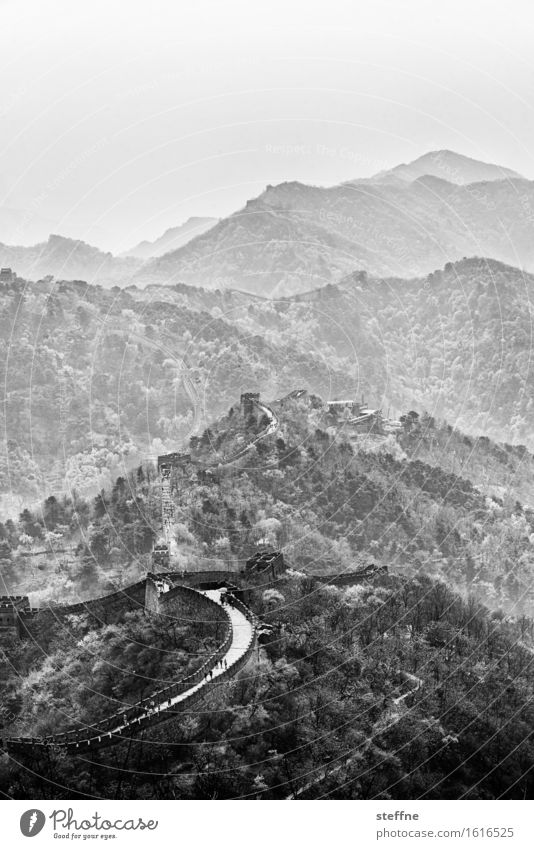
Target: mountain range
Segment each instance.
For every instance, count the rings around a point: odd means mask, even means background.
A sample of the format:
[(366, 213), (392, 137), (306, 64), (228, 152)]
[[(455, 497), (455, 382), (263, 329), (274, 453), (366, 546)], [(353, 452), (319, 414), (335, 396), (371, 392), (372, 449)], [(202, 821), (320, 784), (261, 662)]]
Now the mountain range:
[(534, 183), (523, 179), (505, 179), (460, 185), (435, 176), (423, 176), (411, 181), (394, 177), (354, 182), (328, 188), (309, 186), (296, 182), (269, 187), (257, 198), (248, 202), (244, 209), (223, 220), (208, 232), (178, 250), (147, 262), (134, 277), (140, 283), (178, 281), (217, 288), (226, 285), (264, 295), (283, 296), (338, 280), (354, 268), (366, 269), (371, 274), (409, 276), (427, 274), (445, 263), (474, 255), (487, 256), (534, 271)]
[[(339, 282), (276, 301), (233, 290), (211, 290), (179, 284), (107, 290), (84, 283), (18, 282), (0, 288), (0, 363), (4, 395), (0, 422), (6, 437), (6, 452), (0, 462), (1, 490), (30, 499), (63, 489), (66, 481), (80, 492), (94, 492), (141, 459), (171, 450), (227, 410), (228, 399), (247, 391), (260, 391), (264, 398), (276, 398), (299, 387), (327, 398), (364, 396), (369, 405), (395, 417), (409, 408), (443, 420), (472, 438), (484, 435), (504, 444), (516, 443), (534, 451), (531, 423), (534, 393), (530, 304), (534, 298), (534, 276), (494, 260), (473, 258), (447, 264), (438, 272), (415, 278), (373, 277), (362, 271), (349, 274)], [(525, 503), (534, 505), (534, 488), (520, 492)], [(517, 485), (516, 469), (509, 466), (509, 485)], [(485, 483), (491, 487), (504, 485), (490, 478)]]
[(106, 286), (184, 283), (212, 289), (240, 289), (259, 295), (283, 297), (339, 281), (356, 268), (374, 275), (411, 277), (430, 273), (448, 262), (472, 256), (486, 256), (534, 272), (534, 183), (511, 170), (443, 150), (433, 152), (366, 179), (354, 180), (330, 187), (313, 186), (294, 181), (269, 187), (240, 210), (217, 222), (211, 218), (195, 218), (169, 230), (153, 242), (142, 242), (119, 258), (78, 241), (51, 235), (48, 242), (28, 248), (0, 245), (0, 263), (14, 268), (19, 275), (33, 280), (51, 274), (60, 279), (83, 279)]

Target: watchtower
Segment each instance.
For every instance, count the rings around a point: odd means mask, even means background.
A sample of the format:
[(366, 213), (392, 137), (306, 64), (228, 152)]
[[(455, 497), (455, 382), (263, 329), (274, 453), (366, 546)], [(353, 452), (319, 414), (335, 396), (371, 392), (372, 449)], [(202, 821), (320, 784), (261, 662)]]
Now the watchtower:
[(260, 397), (260, 393), (255, 393), (247, 392), (240, 395), (240, 408), (241, 416), (246, 420), (251, 416), (257, 419), (258, 413), (258, 408)]
[(8, 644), (21, 638), (21, 614), (30, 610), (29, 600), (27, 596), (0, 596), (0, 643), (4, 644)]
[(164, 569), (168, 569), (170, 564), (170, 555), (169, 548), (166, 542), (163, 540), (157, 543), (154, 547), (152, 555), (152, 563), (155, 568)]
[(4, 268), (0, 268), (0, 283), (13, 283), (16, 279), (16, 275), (11, 268), (7, 267), (2, 267)]
[(191, 461), (191, 456), (192, 455), (178, 452), (175, 452), (158, 456), (158, 473), (163, 476), (168, 476), (171, 469), (184, 469)]
[(262, 552), (257, 552), (246, 561), (246, 574), (257, 573), (267, 573), (273, 579), (277, 578), (286, 568), (284, 561), (283, 554), (279, 551), (266, 551)]

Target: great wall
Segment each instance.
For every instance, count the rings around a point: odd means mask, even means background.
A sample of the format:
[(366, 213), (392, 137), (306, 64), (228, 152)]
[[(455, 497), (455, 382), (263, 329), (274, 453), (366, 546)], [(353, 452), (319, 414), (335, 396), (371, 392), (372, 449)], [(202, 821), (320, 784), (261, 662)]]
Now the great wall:
[[(174, 536), (175, 514), (171, 477), (173, 470), (183, 470), (191, 461), (190, 455), (179, 452), (158, 457), (162, 512), (162, 537), (155, 545), (152, 558), (153, 570), (136, 583), (105, 596), (70, 605), (31, 609), (27, 597), (13, 596), (0, 598), (0, 643), (7, 635), (21, 639), (36, 639), (38, 630), (44, 625), (61, 622), (71, 615), (83, 613), (103, 622), (119, 611), (143, 609), (147, 615), (160, 615), (179, 621), (218, 622), (223, 630), (222, 639), (210, 656), (190, 675), (153, 692), (138, 702), (121, 706), (120, 710), (103, 718), (100, 722), (44, 737), (9, 737), (0, 739), (0, 748), (11, 751), (35, 753), (49, 747), (60, 747), (68, 752), (112, 746), (139, 737), (140, 732), (171, 719), (201, 700), (215, 688), (234, 677), (252, 658), (258, 639), (258, 620), (246, 603), (250, 589), (255, 586), (267, 587), (280, 578), (286, 567), (282, 553), (277, 551), (261, 551), (249, 558), (242, 570), (219, 569), (192, 572), (172, 571), (176, 543)], [(267, 417), (267, 423), (255, 437), (231, 457), (213, 467), (203, 466), (199, 473), (231, 466), (255, 444), (275, 432), (278, 426), (278, 418), (271, 408), (261, 402), (257, 393), (247, 393), (241, 396), (241, 414), (248, 422), (252, 417), (257, 424)], [(345, 586), (365, 580), (385, 568), (372, 565), (365, 569), (343, 574), (317, 577), (317, 582)], [(305, 393), (301, 390), (290, 394), (287, 398), (299, 398)]]
[[(140, 731), (170, 718), (205, 697), (208, 691), (236, 675), (246, 664), (253, 653), (257, 638), (257, 619), (243, 600), (251, 576), (270, 582), (278, 577), (285, 568), (282, 554), (278, 552), (259, 552), (247, 561), (243, 571), (208, 570), (189, 573), (175, 572), (170, 569), (176, 552), (174, 535), (175, 513), (171, 484), (172, 469), (183, 469), (191, 460), (191, 455), (176, 453), (158, 457), (158, 470), (160, 478), (162, 517), (162, 536), (153, 549), (153, 567), (159, 571), (149, 572), (143, 580), (106, 596), (71, 605), (31, 609), (27, 597), (4, 597), (0, 602), (0, 638), (13, 637), (35, 639), (38, 628), (84, 612), (102, 622), (115, 611), (143, 609), (146, 613), (199, 623), (217, 621), (224, 627), (224, 637), (215, 650), (194, 673), (163, 688), (154, 690), (149, 696), (104, 718), (98, 723), (43, 737), (8, 737), (0, 741), (1, 747), (7, 750), (28, 751), (57, 745), (69, 751), (109, 746), (137, 736)], [(278, 421), (271, 409), (260, 402), (259, 394), (247, 393), (241, 396), (241, 413), (244, 419), (259, 421), (265, 415), (269, 422), (254, 438), (218, 468), (232, 465), (256, 443), (276, 430)], [(202, 466), (204, 474), (212, 467)]]
[[(121, 606), (137, 610), (144, 590), (143, 609), (148, 613), (171, 617), (174, 621), (219, 622), (223, 627), (222, 639), (215, 650), (194, 673), (165, 687), (153, 691), (149, 696), (106, 717), (96, 724), (41, 738), (13, 737), (2, 740), (4, 749), (19, 750), (37, 747), (60, 746), (72, 752), (81, 748), (95, 748), (110, 745), (135, 736), (143, 729), (161, 722), (203, 698), (207, 691), (235, 675), (247, 662), (254, 651), (257, 628), (256, 617), (238, 597), (222, 588), (198, 589), (174, 583), (172, 574), (148, 574), (146, 579), (122, 591), (82, 604), (47, 609), (44, 614), (58, 619), (83, 610), (91, 615), (99, 616), (114, 609), (118, 602), (117, 596), (122, 596)], [(31, 623), (37, 622), (42, 614), (36, 610), (33, 616), (21, 623), (31, 637)]]

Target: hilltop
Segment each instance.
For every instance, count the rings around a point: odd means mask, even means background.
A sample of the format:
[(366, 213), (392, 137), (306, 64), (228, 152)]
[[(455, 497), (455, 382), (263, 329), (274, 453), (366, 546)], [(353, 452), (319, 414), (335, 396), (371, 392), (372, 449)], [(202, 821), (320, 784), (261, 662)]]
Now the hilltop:
[(522, 176), (511, 169), (474, 159), (449, 150), (439, 150), (426, 153), (408, 164), (401, 164), (387, 171), (382, 171), (376, 174), (371, 180), (396, 178), (411, 182), (423, 176), (433, 176), (460, 185), (490, 181), (513, 179), (524, 180)]

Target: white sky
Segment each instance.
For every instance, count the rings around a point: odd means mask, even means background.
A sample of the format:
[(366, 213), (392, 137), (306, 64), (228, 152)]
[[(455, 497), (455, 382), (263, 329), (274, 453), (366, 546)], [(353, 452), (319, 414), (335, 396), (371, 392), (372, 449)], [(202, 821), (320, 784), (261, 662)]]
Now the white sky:
[(152, 238), (191, 215), (228, 215), (270, 184), (292, 179), (324, 185), (370, 174), (433, 149), (446, 148), (513, 168), (534, 178), (534, 82), (532, 53), (534, 12), (521, 0), (504, 3), (450, 0), (445, 5), (419, 0), (284, 1), (190, 0), (92, 0), (84, 4), (67, 0), (0, 0), (0, 206), (25, 210), (8, 234), (3, 215), (0, 241), (27, 244), (53, 230), (118, 252), (144, 238)]

